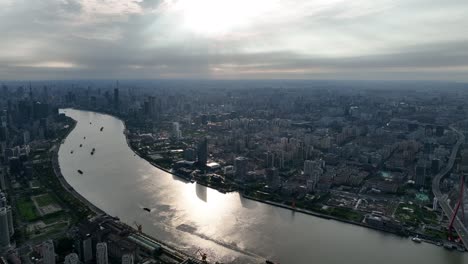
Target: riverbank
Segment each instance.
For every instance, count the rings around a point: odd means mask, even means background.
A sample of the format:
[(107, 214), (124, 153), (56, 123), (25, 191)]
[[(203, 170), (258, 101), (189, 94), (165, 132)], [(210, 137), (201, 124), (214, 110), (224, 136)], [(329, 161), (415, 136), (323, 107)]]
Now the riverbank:
[(399, 233), (395, 231), (388, 230), (372, 226), (367, 224), (363, 222), (358, 222), (344, 219), (329, 215), (313, 211), (300, 208), (294, 207), (288, 205), (267, 200), (260, 199), (241, 193), (242, 197), (259, 202), (279, 207), (290, 210), (293, 212), (297, 212), (329, 220), (333, 220), (341, 222), (371, 229), (383, 232), (390, 233), (402, 237), (408, 237), (408, 235), (406, 234)]
[[(301, 207), (297, 207), (295, 208), (280, 201), (273, 201), (268, 199), (268, 197), (256, 197), (256, 192), (245, 193), (237, 188), (236, 191), (245, 198), (277, 207), (297, 212), (308, 215), (319, 217), (325, 219), (335, 220), (335, 221), (354, 225), (397, 235), (399, 237), (407, 237), (410, 235), (416, 235), (416, 233), (408, 232), (408, 233), (399, 231), (402, 229), (394, 230), (390, 230), (384, 226), (381, 229), (377, 226), (373, 226), (361, 221), (364, 217), (362, 213), (362, 218), (358, 219), (353, 217), (347, 217), (350, 219), (339, 217), (342, 215), (334, 213), (342, 213), (342, 210), (330, 210), (332, 215), (326, 213), (329, 212), (321, 213), (319, 209), (318, 211), (305, 209)], [(131, 135), (129, 132), (126, 122), (122, 118), (116, 117), (118, 119), (123, 122), (124, 128), (124, 135), (126, 139), (127, 146), (131, 149), (134, 154), (145, 160), (153, 166), (176, 177), (184, 182), (190, 182), (186, 178), (176, 174), (170, 169), (157, 164), (157, 161), (152, 160), (143, 153), (139, 153), (137, 146), (133, 149), (131, 142)], [(224, 192), (217, 189), (216, 186), (210, 186), (197, 181), (197, 183), (217, 190), (223, 193)], [(103, 113), (107, 115), (114, 116), (110, 113)]]
[[(290, 206), (285, 204), (263, 199), (257, 198), (244, 193), (239, 190), (232, 190), (228, 192), (237, 192), (244, 198), (255, 201), (289, 210), (300, 213), (330, 220), (333, 220), (348, 224), (354, 225), (379, 231), (392, 234), (401, 237), (409, 237), (409, 235), (405, 233), (392, 230), (388, 229), (380, 228), (376, 226), (371, 226), (364, 222), (358, 222), (345, 219), (330, 215), (301, 208), (295, 207)], [(132, 147), (132, 146), (126, 132), (124, 132), (127, 144), (130, 149), (137, 155), (141, 158), (145, 160), (153, 166), (182, 180), (186, 182), (195, 182), (200, 185), (214, 189), (222, 193), (227, 193), (224, 191), (220, 190), (213, 186), (196, 181), (193, 180), (191, 181), (158, 164), (144, 155), (138, 152), (138, 150)], [(125, 122), (121, 118), (120, 120), (124, 123), (125, 131), (127, 131)]]
[[(190, 261), (186, 263), (192, 263), (201, 264), (195, 256), (190, 255), (178, 248), (147, 234), (142, 233), (129, 224), (120, 221), (120, 219), (109, 215), (104, 211), (92, 203), (74, 189), (65, 179), (61, 171), (58, 159), (58, 155), (60, 147), (68, 136), (75, 128), (77, 124), (77, 121), (70, 118), (72, 125), (68, 129), (68, 130), (62, 137), (58, 139), (57, 143), (51, 148), (53, 169), (56, 177), (59, 181), (63, 188), (63, 190), (70, 194), (78, 201), (92, 211), (94, 215), (88, 215), (88, 220), (93, 219), (109, 217), (110, 218), (118, 221), (118, 225), (124, 226), (126, 230), (130, 230), (137, 235), (155, 243), (159, 245), (164, 253), (175, 259), (180, 260), (181, 264), (187, 261)], [(124, 123), (123, 120), (119, 119), (120, 120)]]
[(70, 118), (72, 122), (72, 126), (68, 128), (67, 133), (61, 138), (59, 140), (52, 148), (52, 162), (53, 168), (55, 175), (61, 184), (65, 191), (69, 193), (76, 199), (86, 206), (97, 215), (105, 214), (105, 212), (100, 209), (96, 206), (90, 202), (80, 194), (73, 189), (65, 179), (61, 171), (58, 159), (58, 154), (60, 147), (62, 143), (74, 129), (76, 126), (76, 121)]

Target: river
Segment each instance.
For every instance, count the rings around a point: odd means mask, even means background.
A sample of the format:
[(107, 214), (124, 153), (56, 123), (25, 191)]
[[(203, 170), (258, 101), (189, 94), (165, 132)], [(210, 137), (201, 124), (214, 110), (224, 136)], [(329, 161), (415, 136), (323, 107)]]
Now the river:
[[(199, 249), (208, 254), (210, 261), (216, 261), (240, 263), (261, 263), (264, 258), (283, 263), (351, 264), (374, 263), (385, 264), (404, 263), (445, 264), (450, 263), (457, 264), (468, 263), (468, 254), (448, 251), (442, 248), (427, 244), (416, 244), (407, 239), (357, 226), (319, 218), (268, 205), (243, 198), (237, 193), (222, 194), (217, 191), (197, 184), (185, 182), (170, 174), (158, 169), (134, 154), (127, 144), (123, 133), (124, 125), (120, 120), (111, 116), (87, 111), (67, 109), (61, 111), (77, 121), (77, 125), (61, 146), (59, 152), (59, 163), (65, 179), (83, 196), (110, 215), (119, 217), (122, 221), (132, 225), (136, 222), (142, 224), (144, 232), (192, 254)], [(92, 148), (96, 148), (95, 155), (90, 155)], [(144, 211), (143, 207), (151, 208), (151, 212)], [(78, 168), (83, 171), (82, 175), (77, 172)]]

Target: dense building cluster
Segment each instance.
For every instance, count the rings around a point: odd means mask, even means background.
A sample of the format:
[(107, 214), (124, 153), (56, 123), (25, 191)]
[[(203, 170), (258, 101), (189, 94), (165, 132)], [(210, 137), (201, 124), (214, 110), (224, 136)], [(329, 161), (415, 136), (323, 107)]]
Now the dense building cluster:
[[(68, 264), (89, 263), (107, 264), (112, 263), (200, 263), (195, 259), (167, 246), (161, 241), (157, 241), (122, 223), (118, 219), (110, 217), (82, 198), (63, 178), (58, 163), (58, 154), (59, 146), (74, 126), (75, 122), (63, 114), (59, 114), (59, 108), (73, 106), (77, 106), (76, 101), (81, 97), (76, 94), (79, 89), (69, 91), (62, 85), (53, 85), (42, 83), (16, 83), (10, 84), (2, 84), (0, 92), (0, 263), (42, 263), (47, 264), (64, 263)], [(119, 91), (115, 88), (113, 96), (109, 96), (113, 111), (119, 112)], [(96, 105), (101, 105), (100, 96), (96, 95), (88, 99)]]
[[(414, 83), (373, 83), (293, 82), (282, 84), (270, 82), (139, 82), (104, 82), (67, 82), (23, 84), (13, 83), (2, 86), (0, 101), (0, 188), (0, 243), (11, 263), (24, 256), (13, 250), (15, 243), (23, 243), (38, 236), (48, 236), (59, 233), (78, 242), (72, 251), (50, 254), (58, 243), (45, 240), (39, 249), (29, 246), (30, 257), (37, 251), (43, 252), (34, 258), (49, 263), (55, 263), (56, 257), (66, 263), (89, 262), (108, 263), (108, 257), (126, 263), (141, 261), (149, 256), (141, 257), (135, 247), (148, 247), (148, 243), (160, 246), (159, 242), (150, 242), (134, 233), (125, 233), (126, 227), (110, 231), (104, 237), (91, 236), (83, 230), (97, 225), (89, 222), (83, 227), (82, 219), (89, 221), (93, 209), (77, 202), (70, 187), (67, 193), (56, 177), (57, 144), (75, 124), (57, 109), (71, 107), (108, 113), (122, 118), (126, 125), (125, 133), (131, 148), (154, 165), (185, 179), (209, 186), (223, 192), (238, 191), (245, 197), (304, 212), (405, 235), (413, 235), (443, 244), (452, 231), (446, 229), (450, 219), (442, 213), (445, 203), (455, 206), (459, 196), (460, 176), (468, 171), (468, 155), (464, 135), (468, 128), (465, 103), (468, 96), (462, 85), (448, 84), (441, 90), (438, 84)], [(115, 251), (115, 242), (122, 248), (128, 247), (127, 251)], [(65, 204), (81, 209), (70, 213)], [(52, 182), (51, 174), (57, 186), (46, 186)]]

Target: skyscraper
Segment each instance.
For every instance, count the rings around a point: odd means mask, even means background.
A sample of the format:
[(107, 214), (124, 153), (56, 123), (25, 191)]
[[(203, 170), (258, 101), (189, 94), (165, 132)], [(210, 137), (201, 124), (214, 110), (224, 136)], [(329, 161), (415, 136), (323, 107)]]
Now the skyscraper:
[(237, 157), (234, 162), (234, 164), (235, 174), (236, 180), (245, 180), (245, 178), (247, 174), (247, 167), (248, 159), (244, 157)]
[(277, 169), (273, 167), (274, 168), (267, 168), (266, 171), (266, 176), (268, 184), (271, 188), (275, 189), (279, 187), (280, 182), (279, 173)]
[(42, 251), (43, 263), (46, 264), (55, 264), (55, 253), (54, 244), (52, 240), (48, 240), (42, 243)]
[(2, 192), (0, 190), (0, 207), (5, 207), (7, 206), (7, 202), (6, 195)]
[(421, 162), (418, 162), (415, 169), (415, 185), (419, 187), (423, 187), (425, 186), (426, 178), (426, 168), (425, 163)]
[(10, 235), (8, 221), (8, 217), (7, 208), (5, 207), (0, 207), (0, 249), (2, 249), (6, 248), (10, 246)]
[(197, 151), (198, 163), (200, 166), (206, 166), (208, 155), (208, 148), (207, 139), (205, 136), (199, 143), (197, 147)]
[(156, 98), (154, 96), (150, 96), (149, 99), (149, 111), (150, 117), (154, 119), (154, 117), (155, 119), (157, 115)]
[(114, 90), (114, 96), (113, 100), (114, 108), (116, 111), (119, 111), (120, 107), (119, 90), (120, 89), (116, 88)]
[(128, 254), (124, 254), (122, 257), (122, 264), (132, 264), (134, 263), (134, 259), (133, 254), (127, 253)]
[(12, 209), (11, 206), (7, 206), (6, 208), (7, 214), (7, 218), (9, 233), (10, 237), (13, 236), (14, 232), (13, 219), (12, 213)]
[(316, 186), (320, 179), (320, 177), (323, 173), (324, 162), (321, 160), (306, 160), (304, 163), (304, 176), (305, 176), (308, 183), (307, 185), (309, 190), (314, 190)]
[(6, 170), (2, 168), (0, 168), (0, 190), (6, 190), (6, 183), (5, 179), (6, 175), (4, 174), (6, 174)]
[(65, 257), (64, 264), (78, 264), (79, 262), (79, 258), (77, 254), (75, 253), (71, 253), (69, 254)]
[(96, 244), (96, 263), (99, 264), (108, 264), (108, 258), (107, 245), (105, 242), (101, 242)]
[(85, 263), (93, 260), (93, 255), (92, 238), (90, 237), (86, 237), (88, 238), (83, 239), (82, 246), (83, 246), (82, 250), (83, 254), (82, 256), (83, 260)]
[(182, 134), (180, 128), (180, 124), (177, 122), (173, 122), (172, 133), (172, 137), (177, 141), (181, 139), (182, 138)]
[(314, 161), (310, 160), (305, 160), (304, 163), (304, 167), (303, 172), (304, 170), (304, 176), (309, 177), (312, 175), (314, 168), (315, 170), (316, 164)]

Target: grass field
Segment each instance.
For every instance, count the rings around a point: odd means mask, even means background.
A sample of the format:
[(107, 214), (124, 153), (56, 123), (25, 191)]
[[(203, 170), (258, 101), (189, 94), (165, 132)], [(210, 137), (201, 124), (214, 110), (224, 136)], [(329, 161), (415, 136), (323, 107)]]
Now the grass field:
[(437, 214), (422, 207), (418, 205), (414, 204), (404, 203), (400, 203), (395, 213), (395, 217), (400, 221), (405, 223), (405, 224), (414, 226), (418, 226), (422, 223), (427, 224), (433, 224), (437, 223)]
[(50, 195), (49, 194), (45, 194), (43, 195), (42, 195), (34, 197), (35, 200), (40, 207), (46, 206), (48, 205), (57, 203), (54, 198)]
[(18, 200), (17, 205), (18, 209), (20, 214), (25, 220), (30, 221), (36, 220), (39, 216), (33, 203), (30, 199), (26, 198), (22, 198)]

